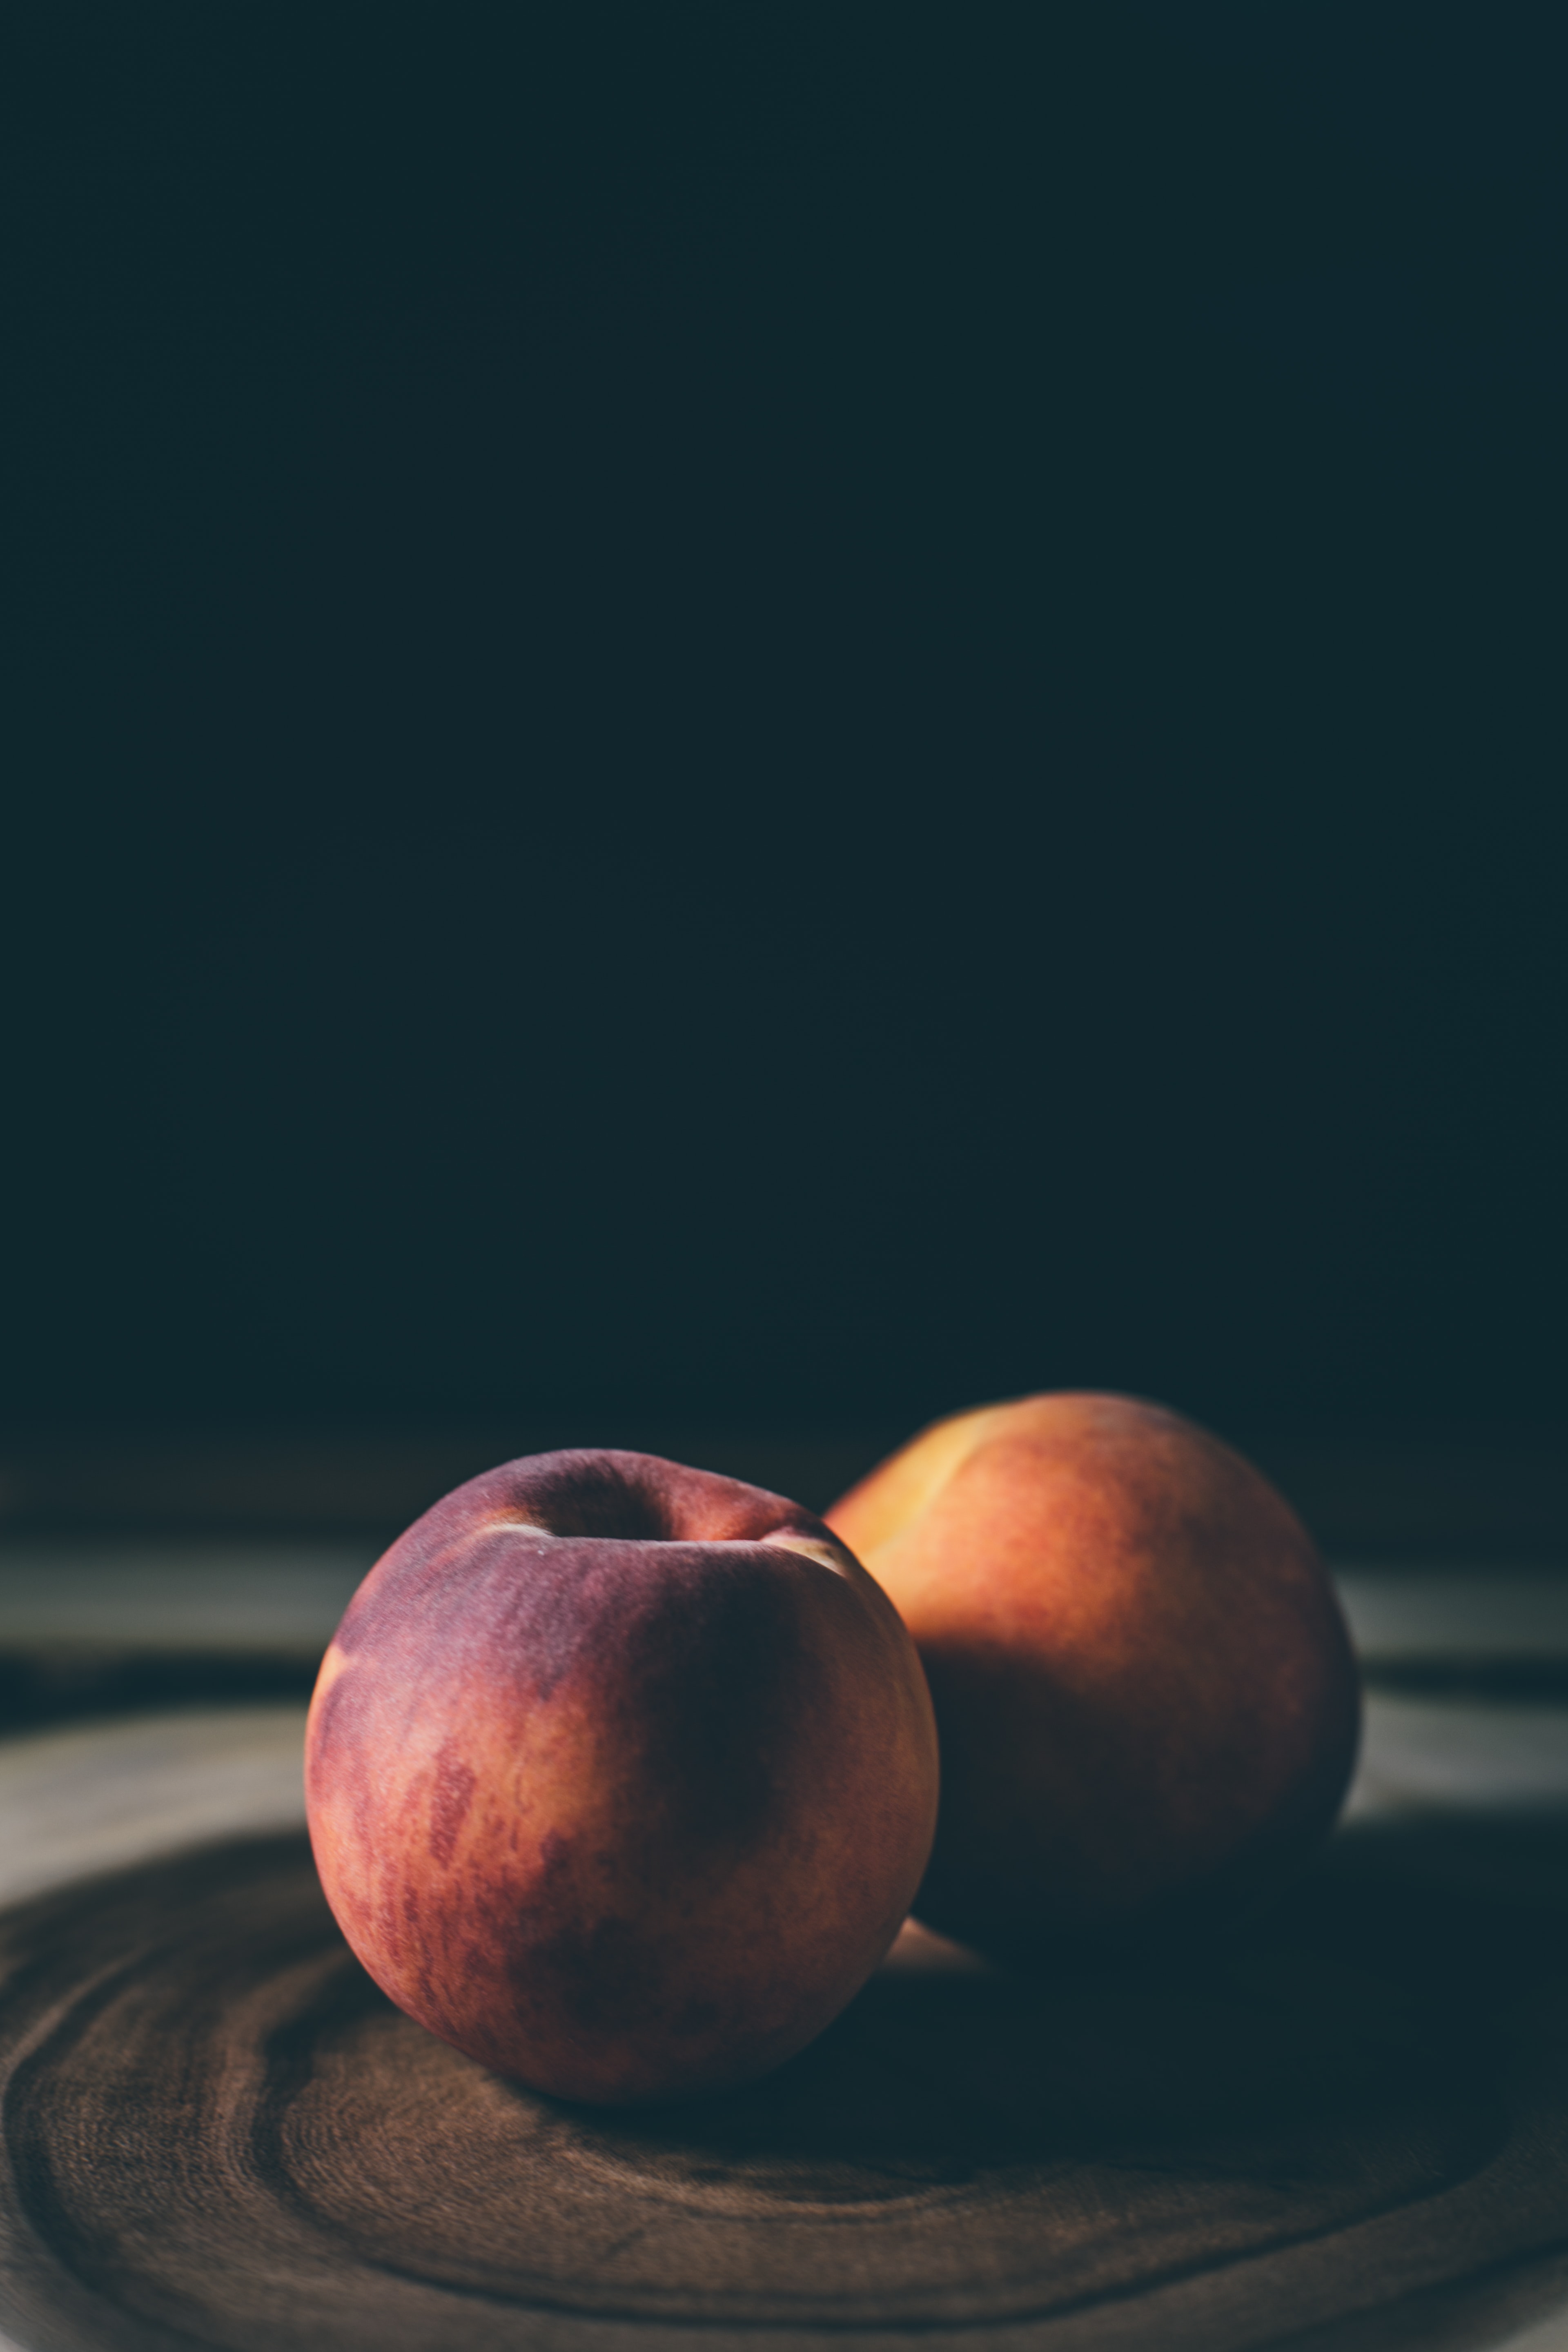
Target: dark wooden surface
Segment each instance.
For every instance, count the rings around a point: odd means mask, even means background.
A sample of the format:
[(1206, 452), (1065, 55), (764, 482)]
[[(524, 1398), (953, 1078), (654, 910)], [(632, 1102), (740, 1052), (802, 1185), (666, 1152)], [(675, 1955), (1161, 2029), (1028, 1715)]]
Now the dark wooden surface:
[(1047, 1993), (995, 1979), (914, 1973), (881, 1979), (814, 2052), (757, 2091), (703, 2110), (617, 2116), (564, 2109), (480, 2073), (389, 2008), (343, 1950), (299, 1839), (240, 1843), (45, 1900), (9, 1924), (5, 2010), (6, 2284), (22, 2340), (46, 2346), (519, 2346), (635, 2326), (748, 2341), (830, 2327), (872, 2337), (1007, 2330), (1062, 2343), (1248, 2345), (1274, 2340), (1297, 2315), (1321, 2321), (1551, 2244), (1568, 2201), (1568, 2084), (1534, 2075), (1510, 2094), (1495, 2041), (1499, 2007), (1565, 1958), (1556, 1927), (1483, 1958), (1472, 1922), (1428, 1906), (1422, 1941), (1445, 1951), (1444, 1983), (1413, 1966), (1407, 1919), (1369, 1983), (1363, 1962), (1377, 1895), (1342, 1891), (1306, 1939), (1249, 1946), (1220, 1972)]
[[(614, 2352), (651, 2345), (1037, 2347), (1042, 2352), (1376, 2352), (1378, 2347), (1568, 2348), (1568, 1715), (1557, 1702), (1436, 1691), (1378, 1690), (1351, 1821), (1310, 1881), (1216, 1949), (1072, 1985), (1031, 1985), (910, 1939), (828, 2035), (770, 2081), (729, 2100), (626, 2116), (572, 2109), (485, 2074), (393, 2011), (349, 1957), (322, 1904), (300, 1827), (297, 1705), (137, 1716), (32, 1731), (0, 1745), (0, 2329), (26, 2352)], [(1358, 1591), (1355, 1610), (1372, 1651), (1436, 1664), (1560, 1654), (1563, 1615), (1545, 1585), (1446, 1579)]]

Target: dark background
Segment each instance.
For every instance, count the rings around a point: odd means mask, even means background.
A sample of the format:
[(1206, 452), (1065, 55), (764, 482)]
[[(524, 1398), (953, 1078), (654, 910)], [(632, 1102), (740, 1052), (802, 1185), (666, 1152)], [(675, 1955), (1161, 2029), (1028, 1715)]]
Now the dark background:
[(1384, 5), (928, 8), (922, 5), (262, 6), (22, 0), (7, 14), (0, 154), (10, 194), (12, 800), (4, 876), (5, 1332), (0, 1393), (16, 1509), (69, 1511), (91, 1446), (394, 1444), (396, 1432), (483, 1431), (485, 1446), (750, 1428), (895, 1438), (932, 1413), (1038, 1385), (1106, 1385), (1160, 1395), (1279, 1457), (1314, 1445), (1489, 1462), (1494, 1520), (1510, 1508), (1502, 1461), (1551, 1457), (1565, 1415), (1562, 630), (1564, 166), (1556, 11)]

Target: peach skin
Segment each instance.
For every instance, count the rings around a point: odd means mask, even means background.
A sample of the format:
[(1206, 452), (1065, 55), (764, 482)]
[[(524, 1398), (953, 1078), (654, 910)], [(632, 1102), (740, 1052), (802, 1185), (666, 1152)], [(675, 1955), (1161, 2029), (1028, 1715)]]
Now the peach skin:
[(942, 1781), (937, 1841), (914, 1910), (927, 1925), (1013, 1965), (1048, 1965), (1130, 1949), (1152, 1933), (1210, 1921), (1295, 1868), (1332, 1825), (1352, 1768), (1359, 1731), (1358, 1676), (1335, 1594), (1305, 1531), (1280, 1496), (1239, 1455), (1173, 1412), (1121, 1396), (1059, 1392), (979, 1409), (931, 1426), (843, 1497), (826, 1517), (899, 1606), (926, 1667), (942, 1740)]
[(728, 1479), (633, 1453), (579, 1451), (521, 1459), (469, 1482), (435, 1506), (384, 1556), (353, 1599), (323, 1664), (307, 1729), (307, 1807), (325, 1894), (352, 1948), (384, 1990), (418, 2021), (485, 2065), (569, 2099), (612, 2103), (673, 2097), (742, 2083), (792, 2055), (832, 2020), (873, 1969), (899, 1930), (931, 1851), (938, 1791), (935, 1733), (926, 1684), (907, 1633), (879, 1588), (822, 1523), (789, 1501)]

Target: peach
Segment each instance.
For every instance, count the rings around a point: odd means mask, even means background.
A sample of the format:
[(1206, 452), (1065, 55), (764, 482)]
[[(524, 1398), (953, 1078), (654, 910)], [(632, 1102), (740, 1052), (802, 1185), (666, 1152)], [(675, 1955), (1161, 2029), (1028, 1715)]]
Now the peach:
[(521, 1459), (470, 1481), (435, 1506), (380, 1560), (353, 1598), (322, 1666), (308, 1724), (307, 1798), (310, 1834), (326, 1895), (351, 1947), (378, 1984), (413, 2018), (485, 2065), (561, 2096), (611, 2104), (686, 2095), (752, 2079), (802, 2048), (846, 2005), (896, 1937), (925, 1865), (934, 1829), (938, 1762), (930, 1698), (910, 1637), (880, 1589), (820, 1521), (787, 1500), (734, 1481), (635, 1453), (576, 1451)]
[(1352, 1769), (1359, 1731), (1358, 1676), (1334, 1592), (1305, 1531), (1280, 1496), (1238, 1454), (1172, 1411), (1117, 1395), (1058, 1393), (979, 1409), (937, 1423), (878, 1468), (826, 1515), (899, 1606), (926, 1667), (942, 1741), (942, 1783), (936, 1845), (914, 1909), (925, 1924), (1006, 1962), (1037, 1966), (1125, 1949), (1151, 1933), (1213, 1920), (1295, 1867), (1332, 1824)]

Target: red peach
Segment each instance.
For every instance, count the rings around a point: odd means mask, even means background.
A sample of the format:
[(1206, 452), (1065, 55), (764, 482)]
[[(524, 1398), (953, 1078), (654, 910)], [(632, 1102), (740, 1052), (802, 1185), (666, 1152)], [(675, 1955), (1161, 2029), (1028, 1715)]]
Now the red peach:
[(1239, 1455), (1173, 1412), (1116, 1395), (1046, 1394), (962, 1414), (931, 1427), (853, 1488), (826, 1517), (898, 1604), (927, 1669), (942, 1742), (942, 1782), (937, 1839), (915, 1910), (929, 1926), (1010, 1962), (1037, 1965), (1121, 1948), (1154, 1928), (1212, 1918), (1295, 1867), (1332, 1824), (1352, 1769), (1360, 1726), (1357, 1674), (1335, 1595), (1306, 1533), (1281, 1496)]
[(324, 1662), (308, 1724), (307, 1796), (310, 1834), (326, 1895), (354, 1953), (389, 1996), (418, 2021), (484, 2064), (558, 2095), (600, 2103), (645, 2100), (718, 2088), (755, 2077), (803, 2047), (846, 2005), (896, 1936), (929, 1855), (936, 1809), (936, 1737), (922, 1673), (903, 1625), (879, 1587), (820, 1521), (779, 1496), (636, 1453), (579, 1451), (524, 1458), (472, 1480), (435, 1506), (384, 1556), (354, 1597)]

